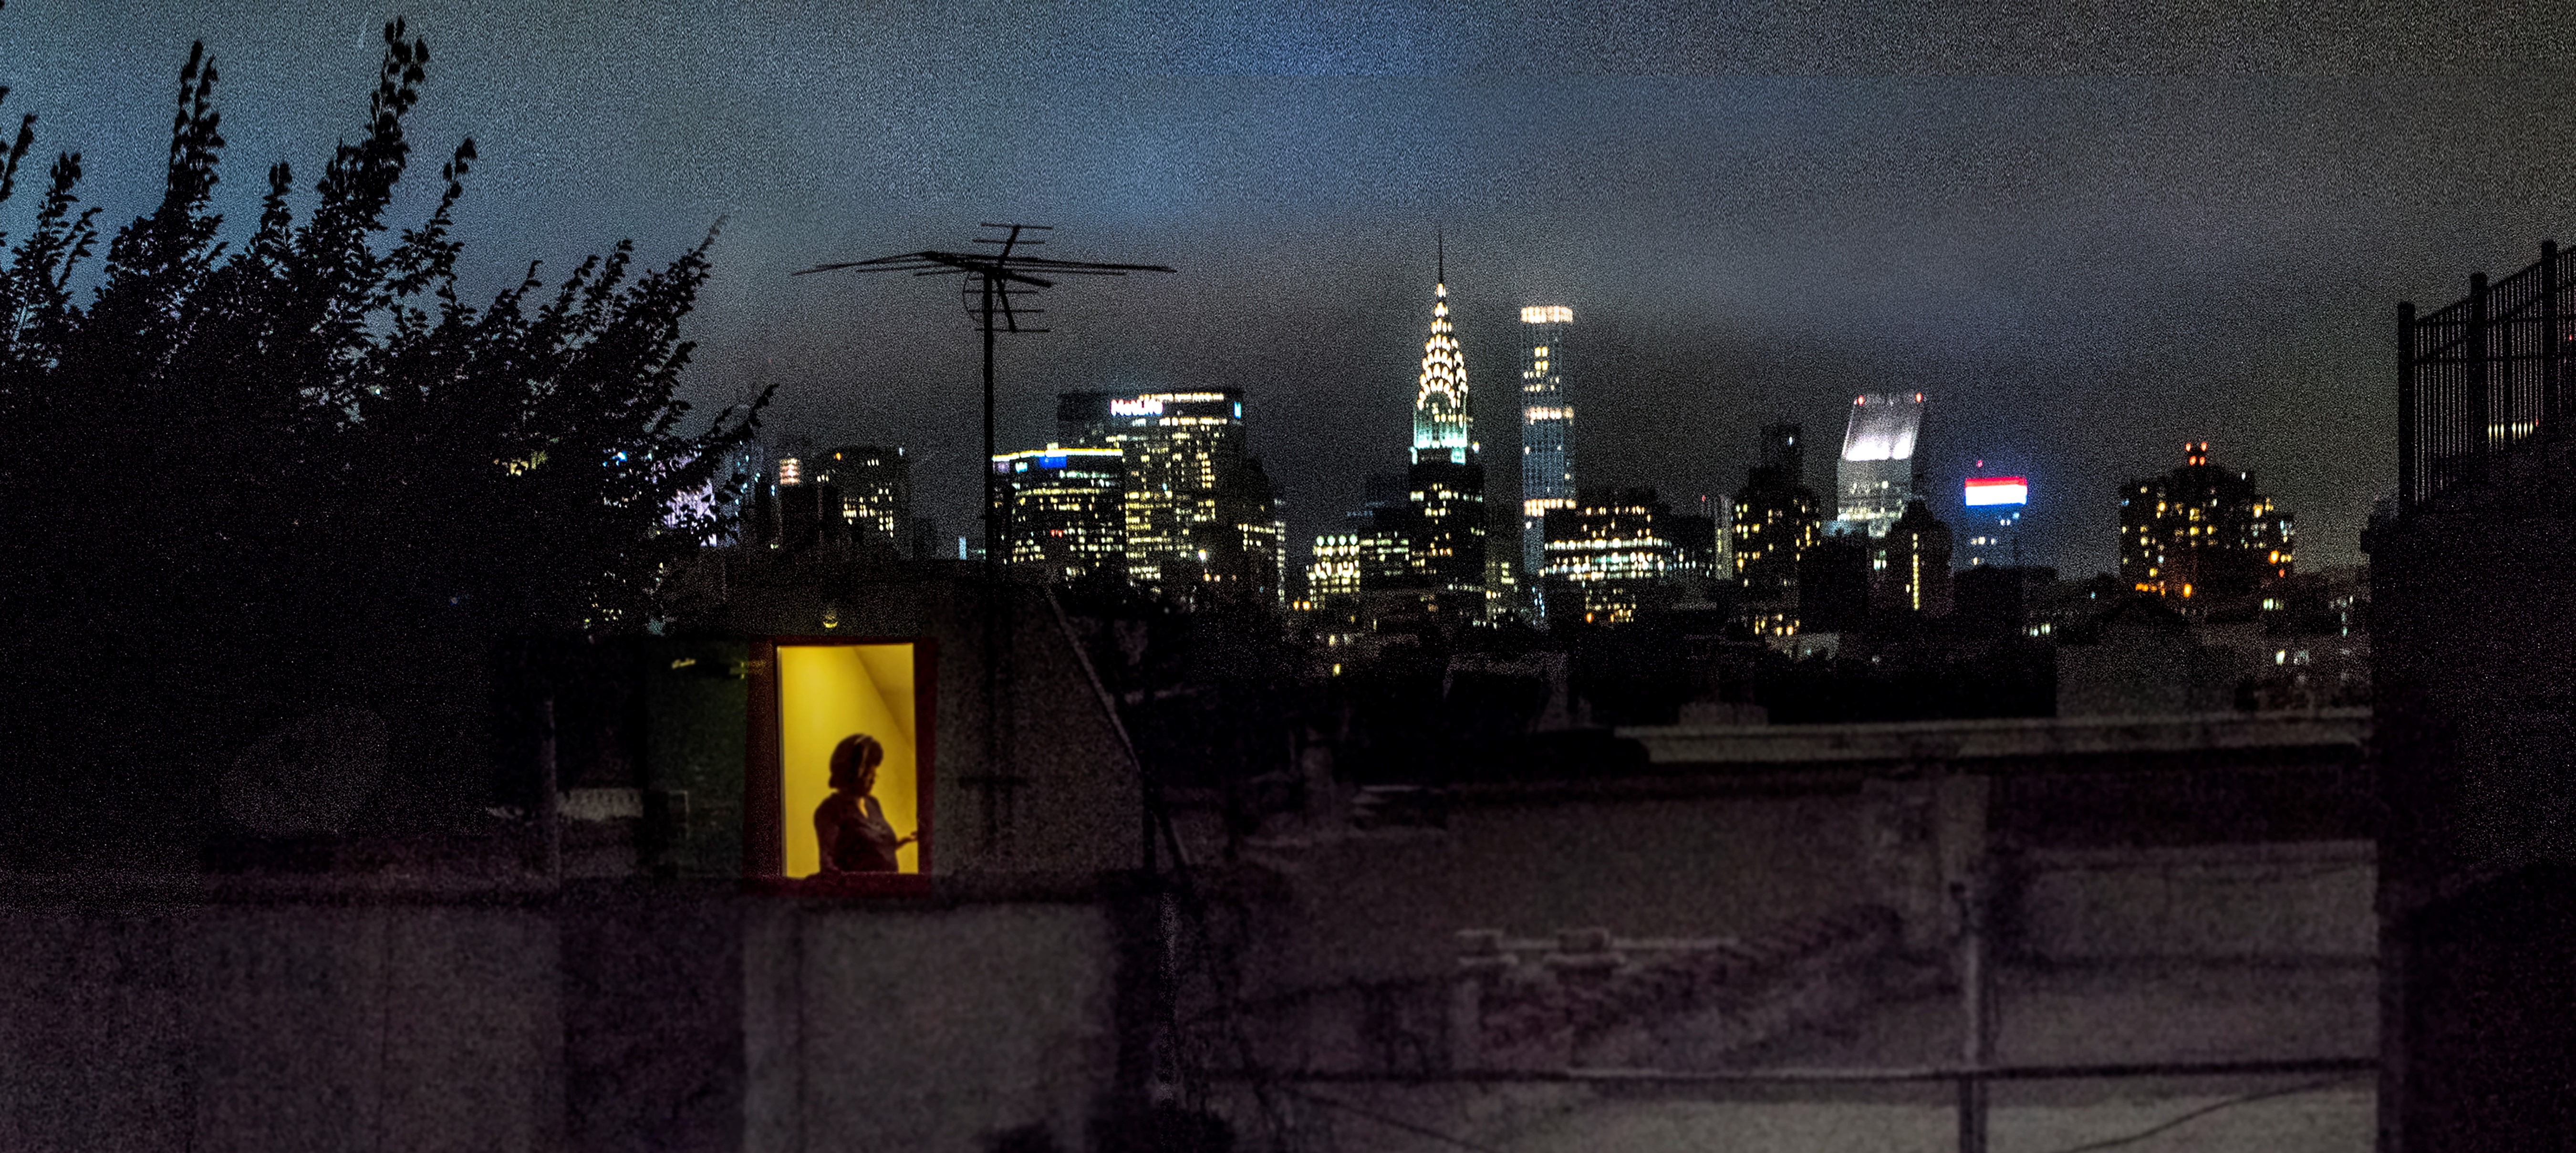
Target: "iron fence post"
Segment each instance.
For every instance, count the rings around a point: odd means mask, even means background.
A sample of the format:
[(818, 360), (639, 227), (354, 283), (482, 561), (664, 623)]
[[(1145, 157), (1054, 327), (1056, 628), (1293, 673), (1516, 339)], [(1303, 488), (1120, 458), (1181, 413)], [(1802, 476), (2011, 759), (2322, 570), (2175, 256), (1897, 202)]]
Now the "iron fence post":
[(2418, 439), (2417, 424), (2417, 365), (2415, 355), (2415, 309), (2411, 302), (2401, 301), (2398, 306), (2398, 500), (2400, 513), (2411, 510), (2416, 500)]

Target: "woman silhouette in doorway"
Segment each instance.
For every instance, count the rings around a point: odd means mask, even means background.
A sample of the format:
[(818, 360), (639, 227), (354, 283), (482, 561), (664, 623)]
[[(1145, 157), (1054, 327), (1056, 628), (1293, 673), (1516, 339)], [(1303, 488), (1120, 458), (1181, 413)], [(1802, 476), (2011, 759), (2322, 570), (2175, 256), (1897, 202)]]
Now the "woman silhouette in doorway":
[(834, 792), (819, 805), (813, 816), (820, 853), (821, 873), (900, 872), (897, 849), (918, 839), (916, 835), (896, 836), (872, 791), (885, 752), (879, 742), (867, 734), (853, 734), (839, 743), (829, 757), (829, 783)]

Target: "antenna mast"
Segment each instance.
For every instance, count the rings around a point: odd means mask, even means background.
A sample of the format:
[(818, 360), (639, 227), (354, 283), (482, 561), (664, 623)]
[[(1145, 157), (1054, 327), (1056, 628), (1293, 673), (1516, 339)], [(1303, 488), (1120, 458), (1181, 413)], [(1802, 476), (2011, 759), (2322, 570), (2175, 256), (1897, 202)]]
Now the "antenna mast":
[(1057, 276), (1124, 276), (1131, 272), (1175, 272), (1164, 265), (1055, 260), (1022, 253), (1046, 242), (1032, 234), (1053, 230), (1045, 225), (985, 222), (978, 226), (1002, 234), (975, 238), (971, 243), (997, 247), (994, 252), (917, 251), (858, 261), (822, 264), (792, 273), (798, 276), (843, 269), (871, 272), (909, 272), (917, 276), (961, 275), (960, 298), (982, 336), (982, 406), (983, 454), (976, 464), (983, 479), (985, 550), (981, 573), (984, 592), (985, 774), (962, 783), (983, 784), (986, 848), (996, 848), (1008, 823), (999, 792), (1022, 782), (1010, 769), (1014, 759), (1010, 649), (1014, 635), (1003, 577), (1011, 545), (1007, 479), (991, 467), (995, 451), (995, 355), (997, 334), (1044, 333), (1048, 329), (1020, 326), (1019, 317), (1044, 311), (1014, 305), (1013, 300), (1053, 286)]

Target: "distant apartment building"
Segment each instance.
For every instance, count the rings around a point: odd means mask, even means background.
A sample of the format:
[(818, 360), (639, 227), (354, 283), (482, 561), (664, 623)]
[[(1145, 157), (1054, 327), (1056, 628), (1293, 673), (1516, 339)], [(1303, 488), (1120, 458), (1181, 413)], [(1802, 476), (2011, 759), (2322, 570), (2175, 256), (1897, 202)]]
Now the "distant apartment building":
[(1358, 540), (1359, 578), (1363, 589), (1373, 591), (1414, 585), (1408, 558), (1413, 511), (1402, 477), (1377, 472), (1365, 478), (1363, 507), (1344, 514), (1345, 530)]
[(2029, 498), (2029, 481), (2024, 475), (1997, 475), (1968, 476), (1963, 483), (1963, 507), (1966, 520), (1959, 549), (1966, 568), (2020, 566), (2020, 533)]
[(1327, 533), (1318, 535), (1311, 546), (1312, 558), (1307, 568), (1307, 600), (1318, 605), (1330, 598), (1341, 596), (1356, 596), (1361, 590), (1362, 533)]
[(2156, 593), (2188, 611), (2212, 601), (2251, 596), (2266, 582), (2293, 574), (2295, 529), (2292, 514), (2279, 510), (2269, 497), (2258, 492), (2249, 472), (2212, 465), (2207, 441), (2186, 444), (2184, 465), (2164, 475), (2127, 483), (2122, 489), (2120, 527), (2120, 574), (2125, 585), (2138, 591)]

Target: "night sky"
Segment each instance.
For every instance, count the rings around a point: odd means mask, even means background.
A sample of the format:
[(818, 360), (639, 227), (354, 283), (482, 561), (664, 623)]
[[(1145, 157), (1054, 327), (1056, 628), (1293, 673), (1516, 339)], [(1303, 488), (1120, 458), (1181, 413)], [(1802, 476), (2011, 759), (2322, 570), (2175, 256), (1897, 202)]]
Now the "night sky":
[[(1918, 389), (1932, 396), (1925, 447), (1945, 517), (1974, 456), (2033, 478), (2029, 558), (2080, 575), (2112, 566), (2117, 482), (2176, 465), (2184, 439), (2206, 439), (2299, 515), (2304, 566), (2357, 563), (2356, 531), (2373, 497), (2394, 489), (2394, 304), (2457, 298), (2470, 271), (2512, 272), (2549, 236), (2576, 241), (2576, 98), (2566, 17), (2416, 16), (2366, 3), (2173, 19), (2156, 4), (1874, 5), (1913, 16), (1850, 18), (1795, 5), (1704, 13), (1700, 5), (1340, 8), (1217, 3), (986, 5), (453, 1), (408, 6), (433, 52), (403, 224), (427, 213), (439, 160), (469, 133), (483, 156), (459, 212), (469, 298), (487, 298), (534, 258), (558, 273), (625, 236), (659, 264), (728, 218), (692, 332), (701, 342), (691, 395), (718, 406), (778, 381), (769, 434), (909, 446), (932, 514), (966, 531), (976, 449), (975, 342), (950, 280), (786, 275), (810, 264), (967, 243), (981, 219), (1056, 224), (1051, 256), (1173, 264), (1179, 276), (1074, 282), (1047, 301), (1055, 333), (1004, 339), (1003, 448), (1043, 443), (1058, 389), (1219, 383), (1244, 387), (1253, 445), (1286, 495), (1297, 549), (1358, 502), (1365, 473), (1400, 470), (1431, 295), (1434, 227), (1447, 229), (1449, 281), (1497, 502), (1517, 504), (1517, 308), (1543, 302), (1574, 308), (1578, 481), (1653, 485), (1681, 503), (1738, 487), (1761, 421), (1801, 419), (1817, 445), (1807, 479), (1822, 492), (1854, 393)], [(22, 232), (55, 150), (85, 153), (87, 199), (120, 224), (156, 200), (171, 94), (191, 39), (204, 39), (222, 67), (229, 232), (247, 231), (269, 162), (290, 160), (307, 195), (334, 142), (360, 128), (388, 9), (352, 3), (12, 0), (0, 12), (0, 114), (40, 113), (38, 149), (0, 228)]]

